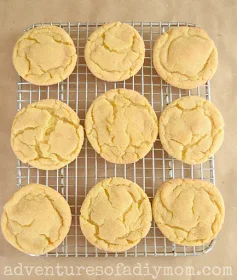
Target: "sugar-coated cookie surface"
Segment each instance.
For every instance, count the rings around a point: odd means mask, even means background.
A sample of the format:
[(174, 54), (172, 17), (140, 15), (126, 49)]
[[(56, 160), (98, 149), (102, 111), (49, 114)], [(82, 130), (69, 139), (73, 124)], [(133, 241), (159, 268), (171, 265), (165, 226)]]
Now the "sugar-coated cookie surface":
[(13, 122), (11, 133), (11, 142), (12, 148), (17, 157), (23, 162), (40, 169), (49, 170), (57, 169), (62, 167), (74, 160), (78, 155), (81, 149), (84, 139), (84, 130), (76, 113), (68, 106), (64, 103), (60, 101), (52, 99), (45, 99), (29, 105), (18, 112)]
[(152, 219), (151, 205), (145, 192), (136, 184), (124, 178), (108, 178), (98, 183), (90, 190), (83, 203), (81, 208), (80, 223), (82, 232), (89, 242), (99, 249), (111, 252), (119, 252), (127, 250), (133, 247), (141, 241), (147, 234), (150, 228)]
[(159, 36), (154, 45), (153, 50), (153, 63), (156, 70), (160, 77), (173, 86), (184, 89), (192, 89), (206, 83), (215, 74), (218, 63), (218, 53), (213, 41), (209, 37), (205, 31), (199, 28), (193, 27), (174, 27)]
[(36, 85), (51, 85), (60, 82), (68, 77), (74, 70), (77, 60), (76, 49), (72, 40), (68, 33), (64, 30), (56, 26), (45, 25), (31, 29), (22, 35), (22, 36), (17, 42), (13, 51), (13, 63), (16, 70), (26, 81)]
[(159, 134), (162, 145), (167, 152), (169, 154), (177, 159), (189, 164), (198, 164), (206, 161), (220, 149), (224, 138), (224, 122), (221, 114), (213, 104), (205, 99), (198, 96), (187, 96), (176, 100), (167, 106), (160, 116), (159, 123)]
[(95, 30), (89, 37), (85, 49), (85, 58), (87, 66), (94, 75), (99, 78), (106, 81), (123, 81), (135, 75), (141, 68), (144, 62), (145, 52), (145, 47), (143, 39), (135, 29), (128, 24), (117, 22), (113, 22), (102, 26)]
[(152, 203), (153, 216), (156, 223), (161, 232), (171, 241), (181, 245), (192, 246), (198, 246), (209, 242), (214, 239), (217, 234), (220, 230), (223, 224), (225, 211), (223, 199), (218, 189), (209, 182), (200, 180), (188, 179), (173, 179), (162, 184), (158, 189)]
[(71, 212), (68, 204), (61, 194), (49, 187), (38, 184), (29, 184), (19, 189), (6, 204), (3, 211), (1, 222), (1, 226), (2, 232), (7, 241), (13, 246), (24, 253), (38, 255), (46, 253), (58, 247), (68, 233), (71, 223)]
[(158, 131), (158, 123), (156, 115), (152, 107), (144, 96), (133, 90), (121, 89), (113, 89), (101, 95), (94, 100), (86, 115), (85, 126), (87, 137), (94, 149), (106, 160), (113, 163), (126, 164), (135, 162), (144, 157), (150, 150), (157, 137)]

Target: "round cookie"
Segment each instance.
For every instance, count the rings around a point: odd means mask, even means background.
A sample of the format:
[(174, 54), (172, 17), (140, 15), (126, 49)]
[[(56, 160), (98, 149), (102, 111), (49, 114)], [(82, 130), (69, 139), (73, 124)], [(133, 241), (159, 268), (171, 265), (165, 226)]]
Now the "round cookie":
[(145, 47), (143, 39), (135, 29), (128, 24), (117, 22), (113, 22), (102, 26), (95, 30), (89, 37), (85, 47), (85, 60), (88, 67), (93, 74), (98, 78), (110, 82), (123, 81), (135, 75), (141, 68), (144, 62), (145, 54)]
[(205, 162), (218, 151), (222, 144), (224, 137), (224, 122), (222, 116), (216, 107), (210, 102), (198, 96), (187, 96), (176, 100), (167, 106), (160, 116), (159, 123), (159, 134), (161, 142), (164, 148), (171, 156), (188, 164), (196, 164)]
[(64, 103), (60, 101), (52, 99), (46, 99), (30, 104), (18, 112), (13, 122), (11, 133), (11, 145), (15, 154), (23, 163), (27, 163), (34, 167), (45, 170), (53, 170), (58, 169), (72, 162), (78, 155), (81, 149), (84, 139), (84, 130), (76, 113), (68, 106)]
[(209, 182), (200, 180), (188, 179), (173, 179), (162, 184), (158, 189), (152, 203), (153, 218), (161, 232), (171, 241), (180, 245), (193, 246), (199, 246), (208, 243), (213, 240), (221, 228), (224, 221), (224, 216), (225, 212), (223, 199), (218, 189)]
[(61, 194), (49, 187), (38, 184), (29, 184), (19, 189), (6, 204), (3, 211), (1, 222), (1, 227), (3, 235), (10, 244), (17, 249), (27, 254), (38, 255), (44, 254), (58, 247), (66, 236), (70, 228), (71, 222), (71, 213), (70, 208), (67, 202)]
[(61, 28), (49, 25), (44, 25), (31, 29), (22, 35), (22, 36), (17, 42), (13, 51), (13, 63), (16, 70), (22, 78), (35, 85), (39, 85), (43, 86), (56, 84), (67, 78), (73, 71), (76, 65), (77, 59), (76, 49), (74, 45), (73, 41), (67, 32)]
[(153, 63), (156, 70), (160, 77), (168, 83), (178, 88), (185, 89), (190, 89), (195, 88), (205, 83), (212, 78), (216, 71), (218, 63), (218, 53), (213, 41), (209, 37), (205, 31), (199, 28), (193, 27), (174, 27), (159, 36), (154, 45), (153, 50)]
[(92, 188), (87, 195), (81, 207), (80, 224), (82, 232), (88, 241), (96, 247), (109, 252), (121, 252), (130, 249), (140, 242), (147, 234), (150, 228), (152, 219), (151, 205), (145, 192), (136, 184), (124, 178), (109, 178), (101, 181)]
[(156, 115), (153, 109), (145, 97), (138, 93), (132, 90), (122, 89), (113, 89), (101, 95), (94, 100), (86, 115), (85, 126), (87, 137), (95, 151), (101, 155), (106, 160), (113, 163), (124, 164), (133, 163), (144, 157), (150, 150), (157, 137), (158, 131), (158, 124)]

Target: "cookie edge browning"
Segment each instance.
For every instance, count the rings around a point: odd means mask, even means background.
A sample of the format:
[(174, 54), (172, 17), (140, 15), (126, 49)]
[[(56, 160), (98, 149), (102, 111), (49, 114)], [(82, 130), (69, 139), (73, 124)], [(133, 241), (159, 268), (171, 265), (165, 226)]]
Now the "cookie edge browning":
[[(164, 182), (159, 186), (152, 201), (152, 215), (155, 223), (157, 227), (161, 232), (169, 241), (179, 245), (186, 246), (201, 246), (209, 243), (214, 240), (222, 228), (225, 218), (225, 206), (223, 197), (221, 193), (217, 187), (211, 183), (205, 180), (196, 179), (184, 178), (174, 178), (176, 179), (171, 179)], [(216, 198), (217, 196), (221, 205), (221, 210), (223, 211), (221, 217), (221, 222), (219, 228), (216, 232), (213, 238), (203, 242), (197, 241), (199, 242), (190, 242), (188, 243), (180, 242), (175, 239), (174, 239), (167, 237), (163, 230), (159, 225), (157, 221), (157, 212), (156, 214), (157, 201), (160, 196), (160, 192), (165, 188), (170, 188), (170, 183), (172, 183), (172, 185), (178, 185), (183, 182), (186, 183), (200, 183), (200, 185), (202, 185), (206, 183), (214, 190)]]

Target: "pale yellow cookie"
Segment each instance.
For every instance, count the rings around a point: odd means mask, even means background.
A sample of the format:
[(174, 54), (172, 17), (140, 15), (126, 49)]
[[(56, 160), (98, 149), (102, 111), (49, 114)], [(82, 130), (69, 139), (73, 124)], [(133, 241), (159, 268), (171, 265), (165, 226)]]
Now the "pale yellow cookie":
[(85, 126), (87, 137), (95, 151), (108, 161), (113, 163), (124, 164), (133, 163), (146, 156), (146, 155), (151, 149), (157, 137), (158, 131), (158, 124), (156, 115), (153, 109), (145, 97), (138, 93), (132, 90), (122, 89), (113, 89), (101, 95), (94, 100), (86, 115)]
[(90, 190), (83, 203), (81, 208), (80, 223), (82, 232), (89, 242), (99, 249), (111, 252), (119, 252), (127, 250), (138, 244), (147, 234), (150, 228), (152, 219), (151, 205), (145, 192), (136, 184), (124, 178), (111, 178), (103, 180), (97, 184)]
[(190, 89), (195, 88), (205, 83), (212, 78), (216, 71), (218, 63), (218, 53), (213, 41), (209, 37), (205, 31), (199, 28), (193, 27), (174, 27), (169, 30), (158, 37), (153, 48), (153, 63), (156, 70), (160, 77), (173, 86), (184, 89)]
[(128, 24), (118, 22), (114, 22), (102, 26), (95, 30), (89, 37), (85, 49), (85, 57), (86, 63), (91, 72), (98, 78), (110, 82), (123, 81), (135, 75), (141, 68), (144, 62), (145, 54), (145, 47), (143, 39), (135, 29)]
[(188, 96), (176, 100), (167, 106), (160, 116), (159, 123), (159, 134), (161, 142), (164, 148), (171, 156), (188, 164), (196, 164), (205, 162), (218, 151), (222, 144), (224, 137), (224, 122), (221, 114), (213, 104), (205, 99), (197, 96)]
[(152, 203), (153, 216), (156, 223), (161, 232), (171, 241), (180, 245), (197, 246), (208, 243), (214, 239), (221, 228), (224, 221), (225, 210), (223, 199), (218, 189), (209, 182), (200, 180), (188, 179), (173, 179), (162, 184), (158, 189)]
[(46, 99), (30, 104), (18, 112), (13, 122), (11, 133), (11, 145), (15, 154), (21, 161), (39, 169), (50, 170), (58, 169), (72, 162), (78, 155), (82, 147), (84, 139), (84, 130), (76, 113), (68, 106), (64, 103), (60, 101), (52, 99)]
[(42, 86), (56, 84), (67, 78), (74, 70), (77, 60), (76, 48), (75, 47), (73, 41), (67, 32), (61, 28), (49, 25), (44, 25), (31, 29), (22, 35), (22, 36), (17, 42), (13, 51), (13, 63), (16, 70), (22, 78), (33, 84)]
[(21, 251), (28, 254), (38, 255), (46, 253), (58, 247), (68, 233), (71, 223), (71, 213), (70, 208), (67, 202), (61, 194), (49, 187), (38, 184), (29, 184), (19, 189), (6, 204), (3, 211), (1, 222), (2, 233), (6, 239), (12, 246)]

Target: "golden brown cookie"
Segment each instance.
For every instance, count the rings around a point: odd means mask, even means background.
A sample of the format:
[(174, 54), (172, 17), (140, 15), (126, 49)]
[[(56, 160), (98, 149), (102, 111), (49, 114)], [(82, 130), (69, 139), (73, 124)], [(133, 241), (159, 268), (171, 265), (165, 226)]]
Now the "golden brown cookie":
[(13, 51), (13, 63), (16, 70), (22, 78), (31, 83), (37, 85), (50, 85), (58, 83), (67, 78), (74, 70), (77, 60), (76, 48), (75, 47), (72, 39), (66, 31), (56, 26), (46, 25), (28, 30), (17, 42)]
[(146, 156), (152, 147), (157, 137), (158, 131), (158, 124), (156, 115), (153, 109), (145, 97), (138, 93), (132, 90), (122, 89), (113, 89), (101, 95), (94, 100), (86, 115), (85, 126), (87, 137), (95, 151), (108, 161), (113, 163), (124, 164), (133, 163)]
[(222, 144), (224, 137), (224, 122), (221, 114), (215, 106), (210, 102), (198, 96), (187, 96), (176, 100), (167, 106), (160, 116), (159, 123), (159, 134), (162, 145), (167, 152), (169, 154), (177, 159), (189, 164), (196, 164), (205, 162), (218, 151)]
[(38, 255), (46, 253), (58, 247), (68, 233), (71, 223), (71, 213), (70, 208), (67, 202), (61, 194), (49, 187), (38, 184), (29, 184), (19, 189), (6, 204), (3, 211), (1, 222), (2, 233), (6, 239), (12, 246), (21, 251), (28, 254)]
[(180, 245), (197, 246), (207, 243), (214, 239), (217, 234), (220, 230), (224, 221), (225, 208), (223, 199), (218, 189), (209, 182), (200, 180), (188, 179), (173, 179), (162, 184), (158, 189), (152, 203), (153, 216), (156, 223), (161, 232), (171, 241)]
[(218, 63), (218, 53), (213, 41), (209, 37), (205, 31), (199, 28), (193, 27), (174, 27), (169, 30), (158, 37), (153, 48), (153, 63), (156, 70), (160, 77), (173, 86), (184, 89), (190, 89), (195, 88), (205, 83), (212, 78), (216, 71)]
[(117, 22), (113, 22), (102, 26), (95, 30), (89, 37), (85, 49), (85, 57), (86, 63), (91, 72), (98, 78), (107, 81), (123, 81), (135, 75), (141, 68), (144, 62), (145, 52), (145, 47), (143, 39), (135, 29), (128, 24)]
[(124, 178), (108, 178), (110, 179), (105, 179), (97, 184), (90, 190), (83, 203), (81, 208), (80, 223), (82, 232), (89, 242), (99, 249), (111, 252), (119, 252), (127, 250), (133, 247), (141, 241), (147, 234), (150, 228), (152, 219), (151, 205), (145, 192), (136, 184)]
[(50, 170), (58, 169), (72, 162), (78, 155), (82, 147), (84, 139), (84, 130), (76, 113), (68, 106), (64, 103), (60, 101), (52, 99), (46, 99), (30, 104), (18, 112), (13, 122), (11, 134), (11, 142), (12, 148), (15, 154), (21, 161), (39, 169)]

